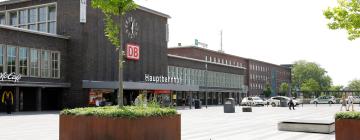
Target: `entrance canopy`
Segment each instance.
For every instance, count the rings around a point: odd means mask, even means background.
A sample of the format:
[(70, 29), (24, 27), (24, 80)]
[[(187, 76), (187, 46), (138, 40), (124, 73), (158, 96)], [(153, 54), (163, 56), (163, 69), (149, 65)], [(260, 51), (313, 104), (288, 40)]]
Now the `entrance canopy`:
[[(190, 85), (170, 84), (165, 84), (155, 83), (135, 82), (123, 82), (124, 89), (131, 90), (162, 90), (181, 91), (199, 91), (199, 86), (194, 85)], [(119, 85), (118, 81), (95, 81), (83, 80), (83, 88), (103, 88), (116, 89), (120, 86)]]

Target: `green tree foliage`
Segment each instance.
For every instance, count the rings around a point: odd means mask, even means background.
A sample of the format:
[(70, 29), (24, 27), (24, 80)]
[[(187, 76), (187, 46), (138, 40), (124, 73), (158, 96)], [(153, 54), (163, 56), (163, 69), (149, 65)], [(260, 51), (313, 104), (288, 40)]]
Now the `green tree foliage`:
[(344, 87), (341, 85), (335, 85), (331, 86), (329, 90), (332, 91), (339, 91), (343, 90)]
[(285, 82), (281, 83), (281, 84), (279, 88), (279, 92), (281, 96), (286, 96), (286, 92), (287, 94), (289, 90), (289, 84)]
[(355, 79), (351, 81), (350, 81), (348, 86), (350, 90), (356, 91), (360, 91), (360, 79)]
[(270, 97), (271, 93), (272, 93), (270, 84), (268, 82), (267, 84), (266, 82), (265, 87), (263, 90), (264, 95), (266, 98)]
[[(317, 64), (312, 62), (308, 62), (303, 60), (302, 60), (295, 62), (295, 63), (292, 69), (292, 85), (297, 87), (302, 90), (303, 89), (308, 89), (308, 87), (306, 87), (302, 88), (302, 87), (305, 82), (309, 82), (314, 83), (313, 81), (315, 81), (319, 86), (319, 90), (327, 90), (330, 88), (332, 81), (330, 77), (328, 76), (326, 71)], [(304, 85), (308, 85), (310, 83), (308, 83)]]
[[(104, 19), (105, 23), (104, 32), (105, 35), (115, 48), (116, 47), (119, 54), (119, 80), (118, 99), (118, 103), (120, 107), (123, 106), (123, 87), (122, 83), (123, 67), (123, 59), (124, 53), (122, 49), (121, 42), (121, 30), (122, 16), (126, 14), (129, 11), (133, 10), (137, 8), (137, 6), (133, 0), (91, 0), (91, 5), (93, 8), (100, 9), (104, 15)], [(118, 19), (121, 21), (116, 21), (113, 19)]]
[(323, 13), (324, 15), (329, 21), (328, 25), (329, 29), (335, 30), (339, 29), (343, 29), (347, 30), (348, 34), (348, 38), (349, 40), (353, 40), (360, 37), (360, 5), (358, 0), (338, 0), (338, 6), (336, 6), (332, 8), (328, 7)]
[(307, 80), (301, 84), (301, 88), (300, 88), (303, 93), (309, 95), (306, 97), (309, 97), (310, 93), (318, 93), (320, 90), (321, 89), (319, 83), (315, 80), (311, 78)]

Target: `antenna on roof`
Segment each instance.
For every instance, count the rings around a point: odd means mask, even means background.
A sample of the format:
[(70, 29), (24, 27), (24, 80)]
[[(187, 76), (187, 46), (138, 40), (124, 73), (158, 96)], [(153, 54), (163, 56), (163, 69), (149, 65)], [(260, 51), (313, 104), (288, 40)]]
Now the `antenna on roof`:
[(219, 51), (220, 52), (224, 52), (223, 49), (223, 39), (222, 35), (223, 37), (222, 33), (223, 35), (223, 30), (220, 30), (220, 47), (221, 47)]

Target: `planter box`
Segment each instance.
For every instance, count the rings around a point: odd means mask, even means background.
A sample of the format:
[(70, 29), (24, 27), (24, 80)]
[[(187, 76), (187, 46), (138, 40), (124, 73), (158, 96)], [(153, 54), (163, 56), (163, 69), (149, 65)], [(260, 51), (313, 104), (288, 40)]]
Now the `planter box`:
[(342, 119), (340, 120), (336, 120), (335, 123), (335, 134), (336, 140), (359, 140), (360, 138), (360, 120), (348, 119)]
[(60, 123), (59, 134), (60, 140), (181, 140), (181, 116), (177, 115), (168, 117), (147, 117), (134, 119), (118, 118), (101, 117), (91, 116), (80, 116), (60, 115)]

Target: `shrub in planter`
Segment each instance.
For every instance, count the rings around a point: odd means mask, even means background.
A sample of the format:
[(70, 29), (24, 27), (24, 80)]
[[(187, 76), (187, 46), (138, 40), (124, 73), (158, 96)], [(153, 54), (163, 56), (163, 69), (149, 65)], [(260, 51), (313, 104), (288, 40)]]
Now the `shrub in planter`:
[(151, 140), (155, 139), (160, 140), (181, 140), (181, 117), (174, 108), (161, 108), (157, 106), (126, 106), (121, 108), (117, 106), (95, 107), (68, 109), (61, 111), (60, 116), (60, 140), (76, 139), (77, 140), (100, 140), (104, 139), (109, 140), (113, 139), (120, 140)]
[(360, 136), (360, 112), (337, 112), (335, 116), (335, 134), (336, 140), (359, 140)]

